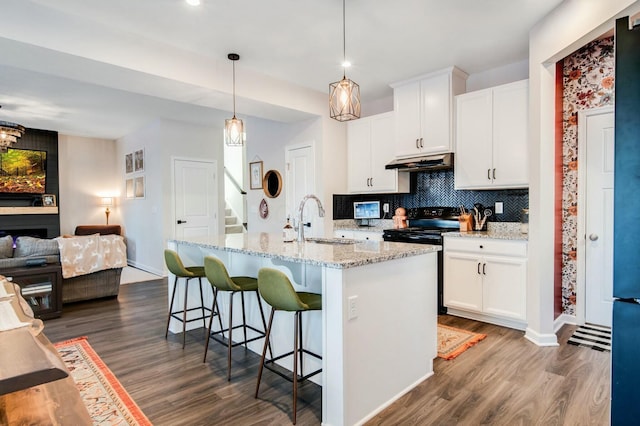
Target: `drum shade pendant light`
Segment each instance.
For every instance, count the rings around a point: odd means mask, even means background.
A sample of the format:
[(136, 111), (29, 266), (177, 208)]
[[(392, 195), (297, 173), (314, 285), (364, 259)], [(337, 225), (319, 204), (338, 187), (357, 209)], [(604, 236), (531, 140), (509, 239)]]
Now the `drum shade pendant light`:
[(233, 118), (225, 120), (224, 139), (227, 146), (242, 146), (244, 139), (244, 131), (243, 120), (236, 118), (235, 111), (235, 61), (239, 60), (240, 56), (235, 53), (228, 54), (228, 59), (232, 61), (233, 67)]
[[(346, 72), (343, 72), (343, 79), (339, 81), (330, 84), (330, 117), (339, 121), (347, 121), (360, 118), (360, 89), (358, 84), (346, 77)], [(346, 53), (346, 35), (345, 12), (345, 0), (343, 0), (343, 68), (347, 66)]]
[(18, 124), (12, 122), (0, 121), (0, 152), (6, 152), (8, 147), (16, 143), (19, 138), (21, 138), (25, 131), (24, 127)]

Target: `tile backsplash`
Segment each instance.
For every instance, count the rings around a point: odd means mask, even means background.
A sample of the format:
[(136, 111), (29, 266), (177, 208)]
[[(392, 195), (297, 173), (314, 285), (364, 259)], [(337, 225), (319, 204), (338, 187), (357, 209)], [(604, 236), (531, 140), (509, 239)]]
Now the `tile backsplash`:
[(529, 194), (528, 189), (488, 190), (454, 190), (454, 173), (451, 169), (446, 171), (424, 172), (417, 172), (411, 173), (411, 194), (333, 194), (333, 220), (353, 218), (353, 202), (378, 200), (382, 203), (390, 203), (390, 210), (386, 218), (391, 218), (396, 208), (401, 207), (406, 208), (440, 206), (456, 207), (462, 205), (467, 209), (472, 208), (475, 203), (480, 203), (493, 209), (495, 202), (503, 202), (503, 214), (493, 216), (491, 221), (502, 222), (520, 222), (522, 208), (528, 208), (529, 202)]

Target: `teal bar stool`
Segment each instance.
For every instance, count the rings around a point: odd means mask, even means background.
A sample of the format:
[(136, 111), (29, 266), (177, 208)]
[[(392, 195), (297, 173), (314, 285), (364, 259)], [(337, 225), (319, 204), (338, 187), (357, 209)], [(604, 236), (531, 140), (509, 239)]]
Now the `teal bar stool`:
[[(321, 372), (321, 368), (304, 376), (303, 355), (305, 353), (321, 360), (322, 357), (303, 348), (301, 312), (322, 310), (322, 295), (305, 292), (296, 292), (287, 276), (280, 271), (269, 268), (261, 268), (258, 275), (258, 287), (261, 296), (272, 308), (268, 323), (265, 342), (260, 363), (255, 394), (256, 399), (258, 395), (263, 367), (270, 370), (293, 383), (293, 424), (296, 424), (298, 383), (303, 381)], [(265, 360), (274, 315), (276, 311), (282, 311), (295, 312), (294, 319), (294, 346), (293, 351)], [(269, 365), (278, 360), (293, 355), (293, 373), (291, 378)], [(298, 375), (298, 357), (300, 365), (300, 375)]]
[[(212, 325), (214, 313), (212, 310), (210, 316), (204, 355), (203, 362), (206, 362), (207, 353), (210, 339), (212, 339), (227, 346), (227, 380), (230, 381), (231, 377), (231, 356), (232, 348), (239, 345), (245, 345), (245, 352), (247, 348), (247, 343), (266, 337), (266, 324), (262, 305), (258, 291), (258, 286), (257, 279), (253, 277), (242, 276), (230, 277), (226, 268), (223, 262), (217, 258), (212, 256), (206, 256), (204, 259), (204, 269), (206, 277), (214, 289), (214, 300), (212, 309), (217, 309), (217, 296), (219, 292), (229, 292), (229, 311), (228, 328), (223, 328), (222, 323), (219, 316), (220, 326), (220, 331), (212, 331)], [(263, 326), (263, 330), (259, 330), (252, 326), (247, 324), (246, 320), (244, 294), (246, 292), (255, 292)], [(236, 293), (240, 293), (241, 297), (242, 311), (242, 323), (233, 327), (233, 297)], [(232, 340), (232, 330), (243, 327), (244, 336), (244, 340), (234, 343)], [(247, 335), (247, 329), (249, 329), (258, 334), (250, 339)], [(224, 333), (228, 332), (228, 337), (226, 341), (224, 339)], [(222, 334), (222, 338), (217, 336)]]
[[(186, 324), (189, 322), (202, 320), (204, 329), (206, 330), (206, 323), (207, 313), (210, 312), (212, 317), (219, 312), (216, 305), (210, 309), (204, 305), (202, 285), (202, 277), (205, 277), (204, 267), (200, 266), (195, 266), (185, 267), (177, 252), (166, 248), (164, 251), (165, 262), (169, 270), (175, 277), (174, 285), (169, 310), (165, 338), (167, 338), (171, 317), (181, 322), (183, 326), (182, 346), (185, 347)], [(188, 289), (190, 280), (197, 278), (199, 283), (201, 304), (197, 307), (188, 308)], [(173, 311), (175, 297), (178, 285), (178, 278), (185, 278), (184, 306), (182, 310)], [(201, 316), (193, 318), (187, 319), (188, 312), (201, 310)], [(214, 293), (214, 301), (215, 299), (215, 291)]]

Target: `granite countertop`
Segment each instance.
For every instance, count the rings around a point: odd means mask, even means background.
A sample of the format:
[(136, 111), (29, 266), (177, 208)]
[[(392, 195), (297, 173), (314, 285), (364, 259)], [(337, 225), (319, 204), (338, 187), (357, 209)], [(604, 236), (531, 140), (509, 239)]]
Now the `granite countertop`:
[(490, 222), (487, 227), (488, 231), (457, 232), (449, 232), (444, 235), (447, 237), (460, 237), (483, 238), (489, 238), (505, 240), (513, 240), (528, 241), (528, 234), (525, 234), (520, 231), (520, 224), (517, 222), (514, 223), (510, 222), (496, 222), (494, 223)]
[(307, 241), (303, 243), (294, 242), (284, 243), (280, 234), (252, 233), (248, 234), (238, 234), (220, 235), (209, 237), (197, 237), (185, 239), (172, 239), (168, 242), (197, 246), (204, 249), (208, 248), (272, 258), (339, 269), (349, 268), (440, 251), (443, 247), (431, 245), (389, 242), (367, 241), (336, 239), (320, 239), (324, 240), (337, 240), (342, 242), (346, 241), (350, 244), (330, 244)]
[(358, 224), (356, 220), (348, 219), (343, 219), (341, 220), (334, 220), (334, 231), (344, 230), (345, 231), (377, 232), (382, 233), (385, 229), (389, 229), (394, 227), (393, 220), (383, 219), (375, 219), (371, 220), (369, 226), (362, 226)]

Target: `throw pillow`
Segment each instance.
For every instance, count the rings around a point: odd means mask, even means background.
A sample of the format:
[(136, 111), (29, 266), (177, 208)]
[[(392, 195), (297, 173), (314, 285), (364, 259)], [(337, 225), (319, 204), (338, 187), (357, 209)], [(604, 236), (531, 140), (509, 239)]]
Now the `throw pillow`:
[(7, 258), (12, 258), (13, 256), (13, 239), (11, 235), (7, 235), (7, 236), (0, 238), (0, 259)]
[(57, 255), (59, 254), (59, 250), (57, 241), (52, 239), (45, 239), (23, 236), (17, 238), (14, 257), (31, 257), (38, 256)]

